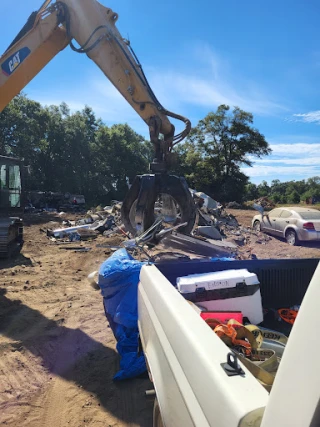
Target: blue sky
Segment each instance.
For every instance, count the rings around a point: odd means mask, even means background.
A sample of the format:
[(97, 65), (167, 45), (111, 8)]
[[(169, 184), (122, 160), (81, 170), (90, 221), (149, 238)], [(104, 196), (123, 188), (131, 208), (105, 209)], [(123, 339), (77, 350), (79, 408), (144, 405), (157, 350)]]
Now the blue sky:
[[(210, 1), (202, 0), (186, 2), (181, 0), (163, 0), (157, 3), (141, 0), (101, 0), (102, 4), (111, 8), (120, 15), (117, 26), (123, 36), (130, 39), (157, 96), (165, 107), (190, 118), (193, 125), (220, 104), (236, 105), (254, 114), (254, 124), (263, 133), (273, 149), (273, 155), (256, 161), (253, 168), (242, 168), (253, 182), (259, 183), (264, 179), (299, 180), (320, 174), (320, 83), (320, 40), (319, 23), (320, 5), (317, 0), (286, 0), (265, 2), (249, 0)], [(64, 100), (73, 110), (80, 109), (87, 103), (109, 125), (113, 123), (127, 122), (139, 133), (147, 136), (146, 125), (117, 92), (91, 60), (74, 52), (68, 46), (24, 89), (28, 96), (45, 104), (58, 104)], [(4, 51), (21, 28), (32, 11), (38, 9), (42, 0), (18, 0), (1, 4), (1, 27), (0, 52)]]

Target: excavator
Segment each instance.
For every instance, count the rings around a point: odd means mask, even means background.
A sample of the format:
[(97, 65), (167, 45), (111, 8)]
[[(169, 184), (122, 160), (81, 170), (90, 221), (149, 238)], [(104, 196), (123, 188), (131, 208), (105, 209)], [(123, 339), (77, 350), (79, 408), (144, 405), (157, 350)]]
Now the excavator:
[[(181, 225), (180, 232), (187, 234), (192, 230), (196, 217), (195, 205), (185, 179), (168, 173), (173, 157), (173, 148), (187, 136), (191, 129), (191, 123), (187, 118), (167, 110), (158, 100), (149, 84), (140, 62), (129, 41), (122, 37), (116, 26), (119, 15), (95, 0), (46, 0), (38, 11), (32, 12), (26, 23), (0, 58), (0, 111), (60, 52), (69, 46), (76, 53), (85, 54), (97, 65), (125, 99), (145, 122), (149, 129), (150, 139), (154, 147), (154, 159), (150, 166), (149, 173), (136, 176), (123, 202), (121, 214), (125, 228), (135, 236), (140, 235), (151, 227), (155, 222), (155, 203), (160, 199), (169, 207), (174, 205), (178, 214), (178, 221)], [(14, 244), (21, 242), (21, 222), (7, 215), (0, 219), (0, 230), (2, 234), (4, 253)], [(169, 118), (183, 122), (184, 128), (181, 132), (177, 133)], [(1, 193), (0, 205), (3, 198)]]

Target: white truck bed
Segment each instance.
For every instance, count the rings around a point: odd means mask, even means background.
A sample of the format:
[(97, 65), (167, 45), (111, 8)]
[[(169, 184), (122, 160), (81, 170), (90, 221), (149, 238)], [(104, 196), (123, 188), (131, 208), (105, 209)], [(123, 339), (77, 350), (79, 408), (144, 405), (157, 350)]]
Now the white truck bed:
[[(299, 427), (320, 425), (319, 397), (320, 393), (320, 373), (317, 367), (316, 359), (320, 349), (317, 317), (320, 301), (320, 268), (319, 265), (309, 287), (293, 329), (270, 395), (242, 364), (245, 376), (228, 376), (220, 364), (226, 363), (229, 349), (212, 331), (189, 304), (155, 266), (150, 265), (142, 267), (138, 295), (139, 329), (150, 375), (153, 382), (160, 408), (163, 425), (167, 427), (207, 426), (222, 427), (250, 426), (277, 427)], [(305, 364), (306, 357), (303, 353), (311, 350), (315, 358), (314, 363)]]

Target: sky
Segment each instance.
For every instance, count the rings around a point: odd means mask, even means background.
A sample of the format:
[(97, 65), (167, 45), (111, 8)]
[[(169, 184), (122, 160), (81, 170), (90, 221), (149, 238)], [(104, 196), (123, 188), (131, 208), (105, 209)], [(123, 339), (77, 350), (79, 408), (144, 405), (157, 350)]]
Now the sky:
[[(255, 127), (263, 134), (273, 150), (272, 155), (255, 160), (253, 168), (243, 167), (243, 171), (256, 183), (278, 179), (282, 181), (306, 179), (320, 174), (320, 37), (319, 26), (320, 4), (317, 0), (283, 0), (279, 1), (235, 0), (224, 1), (210, 0), (187, 1), (177, 0), (164, 0), (154, 3), (144, 0), (101, 0), (101, 3), (119, 14), (117, 26), (122, 36), (129, 39), (143, 66), (152, 88), (160, 101), (167, 109), (189, 117), (193, 125), (223, 103), (231, 107), (236, 106), (253, 113)], [(92, 61), (84, 55), (77, 54), (68, 47), (57, 55), (24, 90), (29, 97), (46, 105), (66, 102), (73, 112), (88, 104), (107, 125), (126, 122), (138, 133), (147, 137), (148, 130), (145, 124)], [(32, 12), (41, 6), (41, 0), (17, 0), (13, 2), (1, 2), (1, 27), (0, 52), (4, 52)]]

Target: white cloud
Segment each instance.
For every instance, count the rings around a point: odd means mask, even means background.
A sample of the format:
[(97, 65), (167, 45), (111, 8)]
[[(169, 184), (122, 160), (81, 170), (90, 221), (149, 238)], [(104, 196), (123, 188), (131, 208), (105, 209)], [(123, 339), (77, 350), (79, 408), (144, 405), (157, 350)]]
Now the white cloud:
[(292, 144), (270, 144), (271, 149), (273, 150), (272, 153), (273, 156), (295, 157), (299, 158), (300, 157), (302, 158), (306, 156), (319, 156), (320, 150), (320, 143), (296, 143)]
[(259, 159), (253, 156), (248, 156), (250, 161), (261, 164), (278, 163), (276, 164), (284, 163), (282, 164), (309, 165), (320, 165), (320, 143), (298, 143), (294, 144), (270, 144), (270, 148), (272, 149), (272, 154), (268, 156)]
[(312, 111), (307, 113), (299, 114), (293, 114), (293, 119), (290, 119), (293, 121), (309, 123), (313, 123), (320, 124), (320, 110), (315, 110), (317, 111)]
[(225, 82), (217, 80), (213, 78), (203, 79), (194, 76), (172, 73), (169, 75), (165, 76), (171, 93), (183, 103), (210, 108), (214, 108), (221, 104), (226, 104), (232, 107), (237, 106), (245, 110), (258, 114), (271, 114), (283, 109), (280, 105), (269, 100), (263, 95), (258, 94), (249, 89), (246, 95), (242, 90), (237, 90)]
[(255, 163), (252, 168), (243, 166), (242, 171), (251, 178), (254, 182), (259, 183), (264, 179), (270, 181), (274, 179), (287, 180), (300, 180), (320, 175), (320, 143), (299, 143), (287, 144), (282, 143), (278, 144), (270, 144), (273, 151), (271, 155), (260, 159), (255, 159), (252, 155), (249, 159)]
[(279, 135), (275, 137), (268, 137), (268, 142), (272, 145), (277, 145), (284, 144), (292, 146), (294, 143), (294, 145), (301, 144), (316, 144), (320, 143), (320, 137), (318, 136), (307, 135), (291, 134), (282, 134), (284, 135)]
[[(160, 102), (168, 109), (186, 116), (191, 112), (195, 122), (200, 119), (195, 112), (197, 108), (213, 109), (222, 103), (242, 108), (255, 114), (265, 115), (276, 114), (286, 109), (270, 96), (268, 88), (258, 88), (255, 83), (239, 78), (239, 70), (233, 70), (229, 64), (223, 58), (219, 58), (208, 45), (195, 45), (184, 57), (184, 61), (177, 57), (177, 66), (165, 67), (151, 67), (145, 66), (146, 73), (153, 89)], [(75, 83), (53, 91), (51, 87), (43, 87), (41, 91), (33, 90), (27, 92), (29, 96), (44, 104), (58, 104), (64, 100), (73, 111), (82, 109), (86, 103), (109, 125), (121, 122), (126, 122), (138, 132), (148, 136), (148, 130), (143, 121), (107, 79), (91, 63), (90, 72), (77, 76)]]
[(224, 59), (217, 56), (208, 45), (203, 45), (192, 49), (188, 59), (189, 69), (185, 59), (182, 66), (164, 70), (151, 69), (147, 70), (150, 77), (150, 81), (155, 89), (156, 94), (160, 93), (159, 98), (163, 103), (168, 103), (170, 109), (170, 104), (182, 109), (185, 104), (192, 106), (204, 107), (211, 109), (221, 104), (226, 104), (231, 106), (237, 106), (252, 113), (262, 115), (271, 115), (286, 111), (286, 107), (282, 105), (270, 95), (268, 88), (259, 87), (256, 83), (240, 77), (239, 70), (235, 71)]
[(255, 165), (251, 168), (242, 168), (243, 172), (250, 177), (259, 177), (262, 179), (266, 178), (275, 179), (279, 179), (282, 177), (293, 179), (297, 178), (302, 179), (318, 175), (320, 174), (320, 169), (315, 166), (295, 166), (294, 168), (286, 166), (277, 166), (259, 165)]
[(320, 156), (316, 156), (318, 157), (311, 157), (299, 158), (299, 157), (288, 159), (289, 158), (284, 158), (278, 159), (270, 158), (260, 159), (254, 160), (256, 164), (275, 164), (282, 165), (280, 164), (287, 165), (320, 165)]

